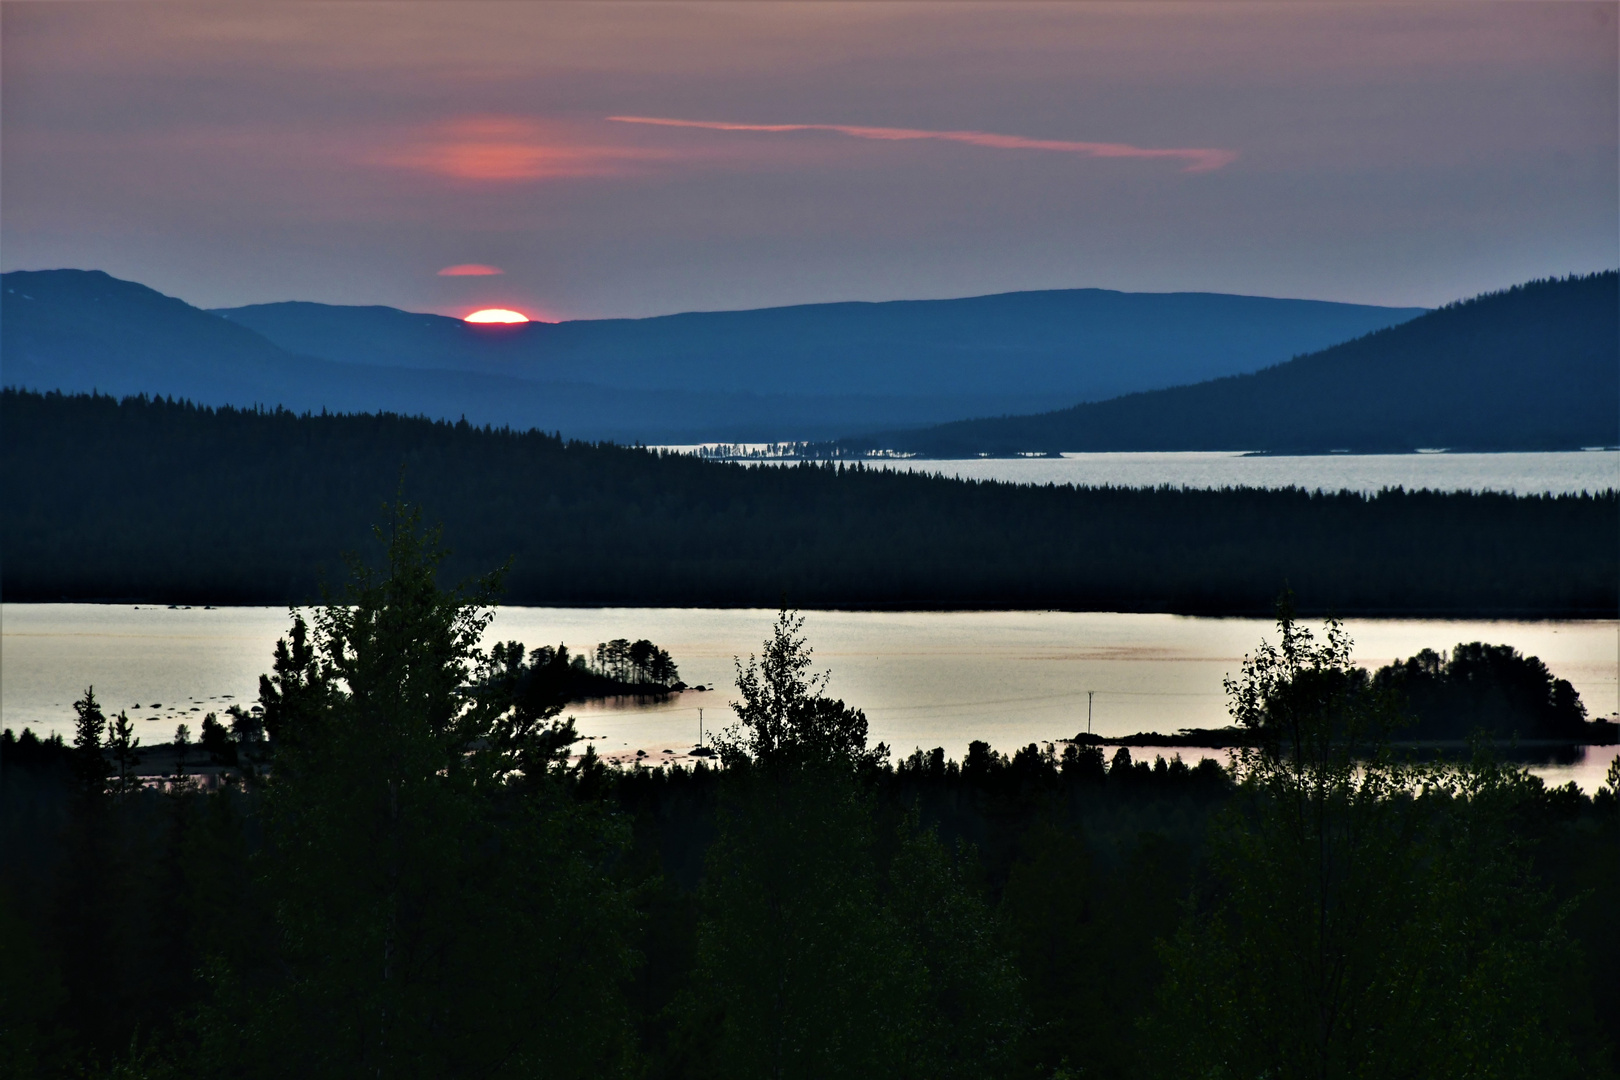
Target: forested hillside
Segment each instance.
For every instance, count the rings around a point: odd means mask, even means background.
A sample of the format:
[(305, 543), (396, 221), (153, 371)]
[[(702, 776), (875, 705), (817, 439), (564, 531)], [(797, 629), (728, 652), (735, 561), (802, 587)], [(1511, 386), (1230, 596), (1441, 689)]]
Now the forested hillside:
[(444, 525), (452, 576), (512, 560), (504, 598), (513, 603), (834, 607), (997, 608), (1263, 613), (1286, 584), (1309, 611), (1612, 616), (1616, 609), (1620, 504), (1615, 494), (1561, 498), (1389, 491), (1376, 496), (1254, 490), (1205, 491), (1042, 488), (968, 482), (831, 465), (758, 468), (387, 415), (317, 416), (204, 409), (170, 402), (8, 392), (0, 400), (3, 586), (7, 600), (140, 599), (171, 602), (290, 603), (316, 598), (320, 581), (342, 578), (342, 553), (364, 549), (380, 507), (401, 492)]
[(846, 441), (826, 451), (836, 456), (882, 448), (946, 457), (1038, 451), (1223, 450), (1314, 452), (1345, 450), (1376, 452), (1436, 448), (1484, 450), (1544, 450), (1620, 444), (1620, 274), (1614, 272), (1535, 282), (1445, 307), (1407, 322), (1255, 373), (1129, 396), (1044, 414), (973, 420)]

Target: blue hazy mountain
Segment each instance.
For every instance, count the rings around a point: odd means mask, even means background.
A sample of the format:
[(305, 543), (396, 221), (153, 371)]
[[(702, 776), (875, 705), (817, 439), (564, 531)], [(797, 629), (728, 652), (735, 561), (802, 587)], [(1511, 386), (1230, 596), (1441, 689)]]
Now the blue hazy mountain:
[(265, 304), (217, 311), (292, 352), (346, 362), (498, 373), (543, 381), (572, 381), (620, 389), (802, 396), (844, 395), (925, 400), (953, 418), (996, 410), (1045, 408), (1253, 370), (1410, 319), (1424, 310), (1198, 293), (1139, 294), (1085, 289), (1005, 294), (952, 300), (844, 303), (490, 328), (382, 307), (340, 307), (309, 303)]
[[(123, 281), (97, 271), (61, 270), (0, 274), (0, 376), (6, 385), (46, 390), (99, 391), (117, 396), (142, 393), (186, 398), (200, 403), (279, 406), (300, 410), (432, 412), (433, 416), (458, 416), (464, 407), (475, 413), (504, 394), (536, 396), (533, 383), (460, 372), (408, 371), (403, 369), (345, 364), (289, 353), (249, 329), (135, 283)], [(423, 405), (438, 396), (438, 407), (424, 410)]]
[(1097, 290), (1010, 294), (964, 300), (830, 305), (504, 327), (473, 327), (455, 319), (382, 308), (286, 303), (210, 312), (94, 270), (9, 272), (0, 295), (0, 380), (27, 389), (164, 394), (210, 404), (285, 406), (297, 410), (386, 411), (562, 431), (569, 436), (650, 442), (828, 439), (887, 428), (916, 427), (987, 412), (1039, 409), (1215, 372), (1250, 370), (1319, 344), (1407, 319), (1419, 310), (1200, 294), (1125, 294)]
[(892, 449), (939, 457), (1062, 451), (1235, 450), (1284, 452), (1407, 451), (1419, 448), (1531, 450), (1620, 445), (1620, 274), (1611, 272), (1534, 282), (1444, 307), (1406, 322), (1255, 373), (1132, 395), (1038, 415), (973, 420), (848, 440), (840, 449)]
[[(0, 383), (28, 389), (164, 395), (209, 404), (284, 406), (298, 411), (391, 412), (563, 432), (572, 437), (648, 442), (705, 439), (760, 440), (801, 437), (828, 438), (895, 423), (925, 423), (940, 418), (939, 404), (931, 399), (835, 394), (789, 396), (601, 387), (573, 381), (542, 382), (489, 371), (338, 362), (283, 349), (251, 329), (148, 288), (95, 270), (15, 271), (0, 276)], [(464, 325), (456, 320), (417, 316), (460, 333)], [(498, 330), (482, 339), (498, 347), (505, 343)]]

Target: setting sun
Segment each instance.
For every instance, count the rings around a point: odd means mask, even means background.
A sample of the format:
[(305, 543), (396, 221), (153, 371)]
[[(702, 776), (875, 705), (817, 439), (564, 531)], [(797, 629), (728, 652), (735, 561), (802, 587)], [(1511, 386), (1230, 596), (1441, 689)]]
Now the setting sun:
[(468, 323), (487, 324), (515, 324), (526, 323), (530, 321), (528, 317), (518, 312), (509, 309), (499, 308), (491, 308), (476, 311), (466, 316), (463, 320)]

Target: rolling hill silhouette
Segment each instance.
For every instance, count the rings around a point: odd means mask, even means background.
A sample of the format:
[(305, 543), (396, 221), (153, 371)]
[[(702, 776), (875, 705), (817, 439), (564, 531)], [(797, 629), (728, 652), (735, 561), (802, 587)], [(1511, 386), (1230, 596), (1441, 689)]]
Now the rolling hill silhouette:
[(1264, 366), (1302, 350), (1406, 320), (1420, 311), (1212, 294), (1132, 294), (1095, 290), (1006, 294), (960, 300), (838, 304), (506, 327), (473, 327), (455, 319), (383, 308), (281, 303), (209, 312), (99, 271), (56, 270), (3, 274), (0, 314), (5, 384), (33, 389), (162, 394), (212, 404), (283, 406), (299, 410), (385, 411), (561, 431), (575, 437), (651, 442), (828, 439), (876, 429), (920, 426), (993, 410), (1030, 410)]
[(847, 395), (935, 400), (953, 418), (985, 410), (1051, 407), (1248, 371), (1410, 319), (1424, 310), (1198, 293), (1138, 294), (1084, 289), (1014, 293), (950, 300), (818, 304), (742, 311), (688, 313), (650, 318), (589, 320), (480, 328), (449, 318), (381, 308), (282, 302), (216, 311), (292, 352), (348, 362), (479, 371), (550, 381), (574, 381), (626, 390), (668, 390), (798, 396)]
[[(886, 424), (927, 421), (939, 417), (934, 401), (860, 395), (770, 395), (604, 387), (563, 380), (543, 381), (490, 371), (342, 362), (303, 355), (281, 348), (251, 329), (143, 286), (93, 270), (15, 271), (0, 276), (0, 380), (7, 386), (31, 389), (167, 396), (209, 405), (285, 407), (296, 411), (385, 412), (563, 432), (571, 437), (633, 442), (834, 437)], [(443, 323), (460, 333), (460, 321), (394, 312), (400, 316)]]
[(1341, 450), (1374, 452), (1437, 448), (1492, 450), (1566, 449), (1620, 443), (1620, 274), (1612, 272), (1540, 281), (1446, 306), (1407, 322), (1255, 373), (1143, 393), (1036, 415), (972, 420), (847, 440), (827, 452), (845, 453), (884, 449), (940, 457), (1074, 451), (1232, 450), (1317, 453)]

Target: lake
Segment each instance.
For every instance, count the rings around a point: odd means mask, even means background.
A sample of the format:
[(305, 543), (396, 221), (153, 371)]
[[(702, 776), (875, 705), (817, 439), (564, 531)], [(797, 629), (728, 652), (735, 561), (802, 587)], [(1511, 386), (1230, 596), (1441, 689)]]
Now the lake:
[[(1085, 731), (1089, 690), (1092, 731), (1105, 737), (1227, 723), (1222, 681), (1273, 627), (1263, 620), (1110, 613), (1034, 612), (881, 613), (807, 612), (806, 632), (819, 668), (832, 669), (830, 692), (867, 711), (874, 740), (886, 741), (897, 754), (939, 746), (960, 760), (970, 739), (982, 739), (1004, 751)], [(178, 609), (84, 604), (0, 604), (0, 726), (71, 733), (71, 702), (91, 683), (109, 712), (128, 709), (144, 742), (167, 742), (183, 720), (195, 731), (205, 713), (256, 700), (258, 675), (269, 668), (272, 647), (289, 623), (281, 608)], [(580, 729), (604, 754), (632, 759), (637, 749), (658, 760), (681, 756), (697, 742), (700, 719), (708, 732), (732, 723), (733, 658), (758, 651), (775, 614), (761, 609), (507, 608), (500, 609), (491, 638), (584, 649), (613, 638), (648, 638), (671, 651), (687, 683), (715, 685), (713, 692), (687, 692), (650, 705), (621, 700), (574, 705)], [(1358, 662), (1374, 667), (1427, 647), (1442, 650), (1472, 640), (1512, 644), (1572, 682), (1594, 717), (1617, 711), (1620, 624), (1612, 621), (1351, 620)], [(1573, 778), (1592, 791), (1615, 750), (1592, 747), (1576, 765), (1535, 767), (1557, 783)]]
[[(1220, 452), (1069, 453), (1057, 458), (908, 459), (876, 458), (863, 461), (869, 467), (937, 474), (965, 479), (1032, 484), (1144, 487), (1163, 485), (1208, 489), (1232, 486), (1374, 492), (1389, 487), (1454, 491), (1492, 491), (1522, 494), (1595, 492), (1620, 487), (1620, 450), (1519, 453), (1413, 453), (1409, 454), (1281, 456)], [(764, 446), (739, 446), (745, 452), (763, 452)], [(668, 447), (679, 452), (695, 452), (699, 447)]]

